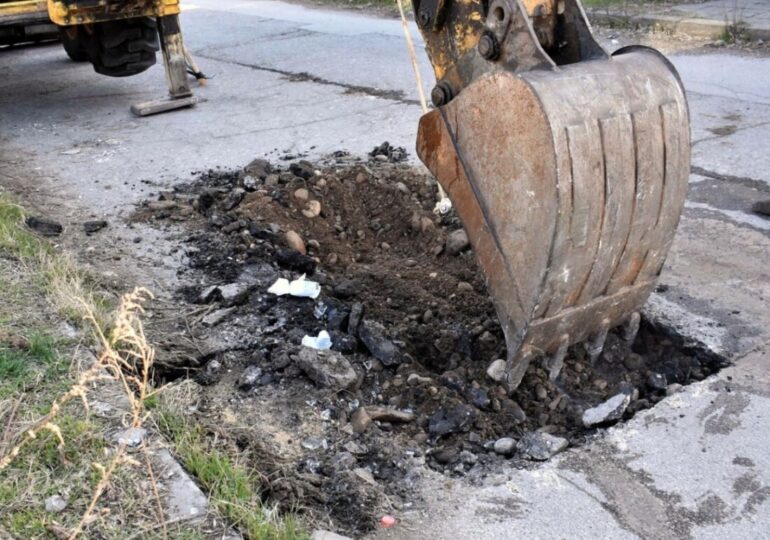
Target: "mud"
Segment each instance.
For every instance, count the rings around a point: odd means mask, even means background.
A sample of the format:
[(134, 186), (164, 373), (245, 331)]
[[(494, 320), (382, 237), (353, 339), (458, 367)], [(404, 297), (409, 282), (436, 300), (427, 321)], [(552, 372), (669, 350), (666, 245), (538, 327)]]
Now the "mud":
[[(266, 495), (284, 508), (302, 509), (310, 519), (356, 535), (373, 528), (383, 513), (395, 513), (416, 503), (412, 489), (425, 467), (481, 481), (507, 458), (519, 466), (531, 466), (521, 453), (495, 454), (494, 442), (504, 437), (518, 440), (536, 430), (565, 438), (571, 446), (580, 445), (597, 431), (583, 427), (582, 412), (622, 392), (632, 396), (623, 419), (653, 405), (681, 385), (702, 379), (722, 368), (723, 360), (702, 350), (684, 348), (682, 339), (645, 321), (635, 342), (630, 346), (613, 331), (600, 358), (592, 364), (581, 345), (571, 348), (559, 378), (553, 383), (540, 363), (533, 363), (518, 390), (510, 396), (485, 374), (490, 362), (505, 356), (505, 342), (471, 250), (456, 242), (460, 224), (455, 215), (435, 216), (435, 186), (428, 174), (403, 163), (403, 150), (381, 147), (365, 161), (340, 152), (319, 163), (255, 161), (243, 170), (197, 172), (194, 181), (143, 205), (133, 218), (178, 231), (181, 224), (187, 264), (180, 272), (179, 309), (195, 309), (195, 317), (175, 321), (174, 333), (185, 337), (159, 351), (159, 378), (167, 381), (187, 376), (199, 385), (197, 399), (188, 412), (219, 440), (265, 475)], [(330, 333), (335, 354), (354, 369), (358, 380), (343, 389), (318, 385), (305, 375), (298, 353), (303, 335), (316, 336), (323, 329)], [(293, 279), (304, 273), (322, 285), (319, 299), (276, 297), (266, 291), (279, 277)], [(227, 290), (242, 291), (228, 299)], [(209, 289), (236, 283), (237, 287)]]

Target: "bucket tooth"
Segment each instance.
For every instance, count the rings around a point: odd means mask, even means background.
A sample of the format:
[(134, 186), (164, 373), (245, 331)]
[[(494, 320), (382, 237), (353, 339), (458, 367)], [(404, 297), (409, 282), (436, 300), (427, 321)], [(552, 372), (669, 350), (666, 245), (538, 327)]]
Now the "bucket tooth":
[(628, 320), (624, 324), (622, 330), (622, 335), (625, 342), (629, 345), (633, 344), (637, 336), (640, 326), (641, 320), (641, 316), (639, 312), (635, 312), (630, 315)]
[(537, 354), (533, 349), (527, 347), (522, 349), (513, 355), (510, 355), (506, 364), (506, 369), (505, 386), (510, 396), (519, 386), (531, 362), (536, 358)]
[(610, 326), (610, 322), (608, 319), (604, 319), (599, 331), (587, 341), (585, 345), (587, 354), (592, 365), (596, 361), (603, 351)]
[(549, 380), (552, 382), (556, 381), (563, 367), (564, 362), (569, 346), (570, 341), (568, 333), (561, 337), (560, 344), (556, 352), (545, 357), (544, 362), (544, 367), (549, 373)]

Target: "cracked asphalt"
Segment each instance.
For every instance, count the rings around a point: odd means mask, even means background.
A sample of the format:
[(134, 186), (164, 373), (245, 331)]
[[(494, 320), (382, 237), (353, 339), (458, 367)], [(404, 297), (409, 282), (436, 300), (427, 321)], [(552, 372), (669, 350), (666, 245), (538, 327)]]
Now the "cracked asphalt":
[[(767, 369), (770, 338), (770, 220), (749, 212), (753, 201), (770, 198), (770, 59), (738, 52), (678, 52), (672, 56), (688, 92), (693, 124), (693, 171), (686, 211), (661, 281), (664, 286), (648, 303), (647, 314), (676, 328), (684, 335), (729, 357), (735, 364), (597, 437), (594, 441), (531, 470), (504, 470), (480, 486), (438, 475), (425, 477), (421, 488), (427, 502), (404, 510), (399, 527), (374, 533), (371, 538), (697, 538), (766, 539), (770, 530), (770, 376)], [(166, 95), (162, 69), (159, 65), (139, 77), (119, 80), (96, 76), (88, 65), (72, 65), (57, 45), (0, 51), (0, 184), (70, 226), (90, 217), (110, 220), (109, 239), (126, 252), (123, 265), (153, 271), (157, 287), (167, 286), (178, 263), (170, 241), (141, 230), (142, 245), (130, 242), (138, 233), (123, 221), (138, 201), (205, 168), (241, 166), (255, 157), (306, 153), (312, 158), (340, 148), (361, 155), (382, 141), (413, 148), (420, 110), (399, 21), (267, 1), (201, 0), (189, 3), (182, 20), (188, 45), (212, 81), (195, 92), (205, 101), (195, 109), (144, 119), (131, 117), (129, 104)], [(420, 55), (425, 82), (432, 81), (425, 55)], [(82, 238), (84, 250), (96, 240)]]

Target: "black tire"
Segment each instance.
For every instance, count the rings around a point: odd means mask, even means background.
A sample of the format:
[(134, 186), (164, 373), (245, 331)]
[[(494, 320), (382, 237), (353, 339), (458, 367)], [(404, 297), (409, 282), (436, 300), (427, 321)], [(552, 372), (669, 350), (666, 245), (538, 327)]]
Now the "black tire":
[(91, 37), (86, 34), (85, 30), (78, 26), (73, 26), (69, 27), (59, 27), (59, 33), (62, 44), (65, 51), (71, 60), (75, 62), (85, 62), (90, 60), (86, 41)]
[(159, 49), (157, 26), (155, 19), (148, 17), (101, 23), (93, 26), (93, 43), (89, 50), (89, 55), (95, 71), (100, 74), (112, 77), (125, 77), (134, 75), (144, 72), (156, 63), (156, 54)]

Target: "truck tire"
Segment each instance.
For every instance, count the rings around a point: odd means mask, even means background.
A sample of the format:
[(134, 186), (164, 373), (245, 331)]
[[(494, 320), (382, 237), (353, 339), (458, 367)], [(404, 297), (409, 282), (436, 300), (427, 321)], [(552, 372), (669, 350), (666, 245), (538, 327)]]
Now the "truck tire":
[(89, 51), (89, 55), (95, 71), (100, 74), (112, 77), (123, 77), (135, 75), (143, 72), (156, 63), (156, 54), (159, 49), (157, 26), (155, 19), (147, 17), (107, 22), (94, 25), (93, 42)]
[(65, 51), (71, 60), (75, 62), (85, 62), (90, 60), (87, 47), (85, 42), (91, 36), (84, 36), (85, 31), (78, 26), (73, 26), (69, 27), (59, 27), (59, 33), (62, 44)]

